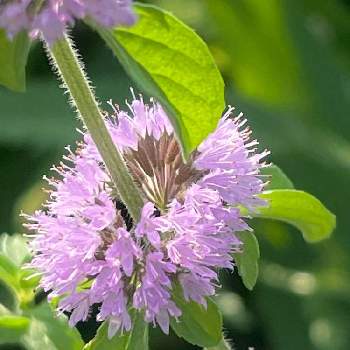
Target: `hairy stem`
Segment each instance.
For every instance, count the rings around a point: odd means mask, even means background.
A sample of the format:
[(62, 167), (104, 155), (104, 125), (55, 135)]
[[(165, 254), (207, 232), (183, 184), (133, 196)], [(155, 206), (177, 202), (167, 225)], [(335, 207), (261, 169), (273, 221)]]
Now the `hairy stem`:
[(105, 124), (104, 119), (84, 71), (76, 53), (69, 38), (66, 36), (47, 48), (49, 52), (60, 76), (69, 91), (72, 101), (90, 134), (109, 172), (121, 199), (127, 207), (131, 215), (135, 220), (139, 219), (143, 201), (135, 185), (123, 159), (119, 151), (114, 144)]

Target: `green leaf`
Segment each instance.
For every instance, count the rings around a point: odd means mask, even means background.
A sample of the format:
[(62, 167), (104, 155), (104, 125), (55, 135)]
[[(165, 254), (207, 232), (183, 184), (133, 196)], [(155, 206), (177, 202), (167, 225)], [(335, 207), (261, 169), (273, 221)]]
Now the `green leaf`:
[(27, 317), (30, 317), (31, 321), (28, 330), (21, 339), (21, 341), (28, 350), (36, 350), (40, 349), (51, 350), (80, 350), (83, 346), (83, 342), (76, 328), (70, 328), (68, 325), (67, 318), (64, 316), (56, 317), (48, 304), (44, 303), (27, 312)]
[(107, 335), (108, 333), (108, 322), (104, 322), (99, 329), (94, 339), (89, 342), (84, 348), (84, 350), (94, 350), (92, 349), (101, 350), (140, 350), (138, 349), (148, 350), (148, 325), (143, 319), (143, 315), (138, 312), (134, 312), (133, 317), (133, 327), (131, 331), (120, 336), (116, 335), (111, 339), (108, 339)]
[(2, 234), (0, 237), (0, 279), (13, 293), (13, 295), (17, 301), (24, 303), (30, 302), (34, 296), (33, 291), (38, 283), (38, 278), (27, 279), (33, 274), (33, 271), (25, 270), (21, 269), (22, 264), (27, 260), (30, 255), (25, 239), (20, 235), (14, 235)]
[(30, 47), (30, 41), (27, 34), (23, 32), (17, 34), (13, 40), (9, 40), (4, 30), (0, 30), (0, 53), (1, 51), (0, 60), (0, 84), (12, 90), (19, 91), (25, 91), (25, 68)]
[(213, 347), (203, 349), (206, 350), (233, 350), (233, 349), (229, 343), (228, 341), (223, 338), (220, 342), (220, 343)]
[(211, 347), (216, 345), (222, 340), (222, 316), (216, 304), (211, 299), (207, 298), (207, 307), (206, 309), (201, 305), (192, 301), (188, 302), (184, 299), (182, 289), (179, 285), (174, 288), (173, 298), (178, 307), (181, 309), (182, 313), (181, 317), (176, 321), (173, 317), (171, 320), (171, 327), (178, 336), (183, 338), (189, 343), (203, 347)]
[(258, 261), (260, 256), (259, 245), (258, 240), (252, 232), (248, 232), (243, 232), (235, 233), (242, 242), (243, 244), (243, 251), (240, 253), (235, 253), (234, 257), (238, 270), (239, 275), (240, 275), (245, 286), (250, 290), (252, 290), (256, 283), (259, 271)]
[(7, 257), (0, 254), (0, 280), (2, 281), (11, 288), (15, 290), (19, 289), (19, 277), (18, 279), (19, 268), (8, 258)]
[(5, 314), (3, 313), (8, 313), (11, 311), (5, 312), (4, 311), (10, 310), (14, 312), (18, 310), (17, 306), (17, 300), (15, 291), (10, 288), (7, 284), (0, 280), (0, 315)]
[(5, 234), (1, 234), (0, 239), (0, 254), (6, 257), (12, 261), (17, 267), (21, 266), (26, 259), (30, 256), (29, 250), (26, 243), (26, 239), (22, 236), (18, 234), (11, 235)]
[(312, 243), (322, 240), (330, 236), (336, 225), (336, 218), (317, 198), (305, 192), (296, 190), (275, 190), (264, 192), (260, 197), (269, 201), (269, 206), (260, 209), (258, 213), (253, 216), (272, 219), (283, 221), (293, 225), (301, 231), (305, 240)]
[(267, 179), (269, 182), (266, 188), (266, 190), (282, 189), (294, 189), (294, 186), (292, 182), (282, 170), (277, 166), (273, 164), (271, 166), (264, 168), (261, 169), (261, 174), (268, 177)]
[(63, 316), (57, 317), (46, 302), (36, 307), (25, 310), (22, 316), (11, 314), (10, 311), (0, 304), (0, 344), (5, 343), (16, 343), (24, 345), (26, 349), (31, 350), (45, 349), (46, 350), (80, 350), (84, 346), (77, 329), (68, 327), (67, 317)]
[(149, 5), (139, 5), (135, 7), (139, 18), (137, 24), (129, 28), (119, 27), (113, 30), (105, 29), (92, 24), (113, 51), (130, 76), (142, 90), (159, 101), (166, 110), (171, 118), (186, 155), (191, 151), (214, 129), (225, 107), (223, 80), (205, 43), (195, 32), (168, 12)]
[(9, 343), (18, 343), (19, 338), (24, 335), (27, 331), (29, 327), (30, 323), (30, 319), (26, 317), (9, 314), (5, 315), (0, 315), (0, 344)]
[(42, 275), (35, 270), (31, 269), (21, 269), (19, 272), (19, 281), (21, 288), (34, 290), (39, 284)]
[(6, 306), (1, 303), (0, 304), (0, 316), (8, 315), (12, 313), (11, 312)]

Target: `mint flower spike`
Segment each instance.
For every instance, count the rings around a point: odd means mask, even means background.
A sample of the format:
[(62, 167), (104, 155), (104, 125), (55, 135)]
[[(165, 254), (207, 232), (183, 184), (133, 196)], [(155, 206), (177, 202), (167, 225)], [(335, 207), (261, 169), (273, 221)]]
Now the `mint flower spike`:
[(49, 0), (45, 1), (41, 0), (9, 0), (0, 5), (0, 27), (6, 30), (10, 38), (23, 30), (27, 31), (31, 37), (35, 38), (42, 34), (45, 40), (51, 44), (63, 36), (67, 25), (72, 25), (76, 19), (81, 19), (88, 17), (104, 27), (114, 27), (118, 25), (132, 25), (136, 19), (132, 9), (132, 0)]
[(250, 230), (239, 209), (239, 205), (253, 210), (266, 203), (256, 196), (262, 192), (265, 184), (258, 171), (266, 164), (261, 161), (269, 152), (256, 153), (254, 148), (258, 142), (250, 140), (250, 131), (243, 127), (246, 121), (240, 116), (232, 118), (232, 108), (222, 117), (216, 129), (195, 151), (188, 162), (184, 165), (180, 147), (166, 113), (158, 103), (151, 101), (150, 105), (145, 104), (141, 97), (134, 98), (129, 107), (129, 111), (124, 111), (115, 106), (112, 115), (105, 118), (104, 122), (115, 145), (120, 151), (145, 201), (139, 221), (131, 218), (128, 208), (111, 186), (111, 179), (91, 135), (86, 131), (76, 153), (70, 150), (59, 167), (52, 168), (59, 174), (59, 179), (47, 179), (52, 189), (45, 209), (27, 217), (27, 228), (35, 233), (30, 245), (35, 255), (30, 265), (42, 273), (41, 287), (49, 293), (49, 298), (62, 297), (57, 307), (60, 312), (71, 312), (70, 326), (87, 319), (91, 305), (101, 304), (97, 319), (109, 321), (108, 336), (132, 329), (132, 322), (129, 311), (133, 309), (143, 314), (145, 322), (160, 326), (164, 333), (169, 333), (169, 317), (178, 318), (183, 312), (172, 298), (172, 288), (176, 283), (182, 286), (184, 298), (206, 306), (206, 297), (213, 295), (218, 283), (218, 268), (233, 269), (232, 253), (242, 250), (241, 243), (234, 232)]

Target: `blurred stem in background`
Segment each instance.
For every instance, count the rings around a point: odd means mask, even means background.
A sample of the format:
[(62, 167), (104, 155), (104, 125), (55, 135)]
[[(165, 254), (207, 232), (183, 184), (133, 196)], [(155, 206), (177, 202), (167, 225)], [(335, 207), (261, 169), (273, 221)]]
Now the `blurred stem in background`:
[(135, 220), (139, 219), (140, 213), (143, 203), (142, 199), (130, 175), (119, 151), (114, 144), (105, 124), (104, 119), (84, 71), (72, 44), (71, 40), (66, 36), (51, 46), (47, 45), (49, 54), (52, 58), (52, 63), (59, 74), (70, 94), (73, 104), (76, 108), (98, 149), (122, 200), (127, 207), (131, 215)]

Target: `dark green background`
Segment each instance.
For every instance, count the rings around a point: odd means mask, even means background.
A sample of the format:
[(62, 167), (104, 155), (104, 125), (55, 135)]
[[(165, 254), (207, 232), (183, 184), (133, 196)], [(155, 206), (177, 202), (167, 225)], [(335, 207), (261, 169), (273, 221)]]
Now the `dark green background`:
[[(255, 135), (272, 153), (271, 159), (285, 171), (298, 189), (306, 190), (317, 196), (338, 218), (338, 226), (332, 238), (317, 245), (306, 245), (298, 232), (282, 224), (257, 220), (254, 225), (261, 247), (261, 272), (257, 286), (253, 292), (246, 291), (236, 273), (222, 272), (223, 290), (217, 299), (224, 313), (227, 332), (238, 350), (246, 350), (250, 346), (260, 350), (346, 350), (350, 348), (350, 220), (349, 200), (350, 196), (350, 1), (329, 0), (164, 0), (151, 2), (168, 9), (195, 29), (207, 42), (225, 79), (227, 103), (235, 106), (246, 115)], [(60, 157), (66, 144), (74, 143), (79, 136), (75, 129), (79, 124), (49, 68), (42, 46), (38, 42), (33, 48), (29, 59), (27, 92), (23, 95), (0, 88), (0, 230), (11, 233), (23, 230), (18, 215), (21, 209), (28, 212), (38, 207), (43, 199), (41, 177)], [(103, 101), (111, 98), (121, 105), (131, 96), (129, 89), (132, 84), (103, 42), (85, 26), (79, 25), (73, 33), (98, 96)], [(168, 339), (155, 330), (152, 339), (152, 349), (192, 349), (174, 338)]]

